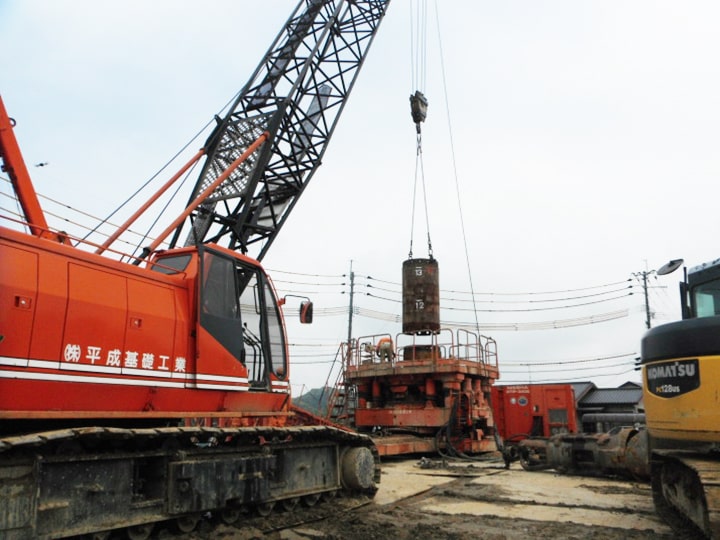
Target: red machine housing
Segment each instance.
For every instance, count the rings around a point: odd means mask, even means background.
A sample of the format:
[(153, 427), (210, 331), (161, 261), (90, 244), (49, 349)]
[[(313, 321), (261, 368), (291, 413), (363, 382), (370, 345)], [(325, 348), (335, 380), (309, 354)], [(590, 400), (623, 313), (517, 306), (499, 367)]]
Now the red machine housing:
[(529, 384), (527, 385), (493, 385), (492, 390), (492, 401), (496, 423), (499, 433), (504, 440), (511, 441), (519, 437), (546, 437), (563, 433), (577, 433), (577, 418), (574, 392), (571, 384)]

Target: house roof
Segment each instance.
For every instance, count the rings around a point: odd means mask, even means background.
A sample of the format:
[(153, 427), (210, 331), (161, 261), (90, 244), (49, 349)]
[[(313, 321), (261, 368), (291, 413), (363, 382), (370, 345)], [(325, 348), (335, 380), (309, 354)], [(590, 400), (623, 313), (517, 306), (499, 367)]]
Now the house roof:
[(585, 396), (589, 392), (597, 388), (594, 383), (587, 381), (585, 382), (579, 382), (571, 383), (573, 389), (576, 402), (580, 402)]
[(578, 406), (583, 407), (589, 406), (608, 405), (637, 404), (641, 402), (643, 396), (641, 387), (622, 387), (624, 388), (606, 389), (595, 389), (588, 393), (580, 399), (577, 400)]

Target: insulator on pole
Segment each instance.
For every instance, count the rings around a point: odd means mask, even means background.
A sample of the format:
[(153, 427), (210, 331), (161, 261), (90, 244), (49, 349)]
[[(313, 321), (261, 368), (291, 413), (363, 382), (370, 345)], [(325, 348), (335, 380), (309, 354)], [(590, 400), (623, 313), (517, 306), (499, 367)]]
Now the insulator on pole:
[(413, 121), (416, 125), (417, 132), (420, 133), (421, 130), (420, 123), (425, 121), (427, 113), (428, 102), (424, 95), (419, 90), (410, 96), (411, 110)]

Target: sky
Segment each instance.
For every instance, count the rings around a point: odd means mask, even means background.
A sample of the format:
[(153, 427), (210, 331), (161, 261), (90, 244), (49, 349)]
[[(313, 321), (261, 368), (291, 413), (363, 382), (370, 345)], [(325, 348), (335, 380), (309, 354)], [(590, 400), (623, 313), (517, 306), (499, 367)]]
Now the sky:
[[(476, 324), (497, 342), (502, 383), (591, 380), (603, 388), (641, 379), (633, 367), (646, 326), (641, 273), (647, 272), (653, 326), (679, 318), (677, 285), (682, 272), (658, 277), (652, 272), (671, 259), (684, 258), (688, 267), (720, 257), (714, 241), (720, 229), (713, 185), (720, 172), (720, 33), (720, 4), (714, 1), (462, 0), (428, 3), (425, 77), (418, 81), (417, 47), (410, 35), (417, 17), (417, 2), (392, 1), (320, 167), (263, 262), (281, 292), (311, 296), (317, 313), (313, 326), (299, 325), (287, 311), (294, 395), (326, 382), (340, 343), (348, 337), (349, 270), (355, 274), (353, 337), (399, 332), (399, 305), (402, 262), (412, 256), (428, 257), (426, 222), (440, 271), (441, 321)], [(68, 230), (111, 212), (180, 150), (242, 88), (297, 2), (179, 1), (0, 0), (0, 93), (17, 126), (15, 131), (51, 224)], [(407, 97), (420, 88), (430, 103), (422, 138), (422, 167), (426, 201), (413, 195), (416, 178), (416, 138)], [(3, 195), (0, 217), (15, 205)], [(10, 194), (8, 183), (0, 182), (0, 194)]]

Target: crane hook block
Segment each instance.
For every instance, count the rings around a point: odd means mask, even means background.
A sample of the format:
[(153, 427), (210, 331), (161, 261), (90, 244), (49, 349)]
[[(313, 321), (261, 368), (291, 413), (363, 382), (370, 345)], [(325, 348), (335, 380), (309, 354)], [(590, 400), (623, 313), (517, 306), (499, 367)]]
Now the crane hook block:
[(416, 91), (413, 95), (410, 96), (411, 110), (413, 121), (416, 125), (418, 132), (420, 131), (420, 123), (425, 121), (427, 113), (428, 102), (424, 95), (420, 91)]

